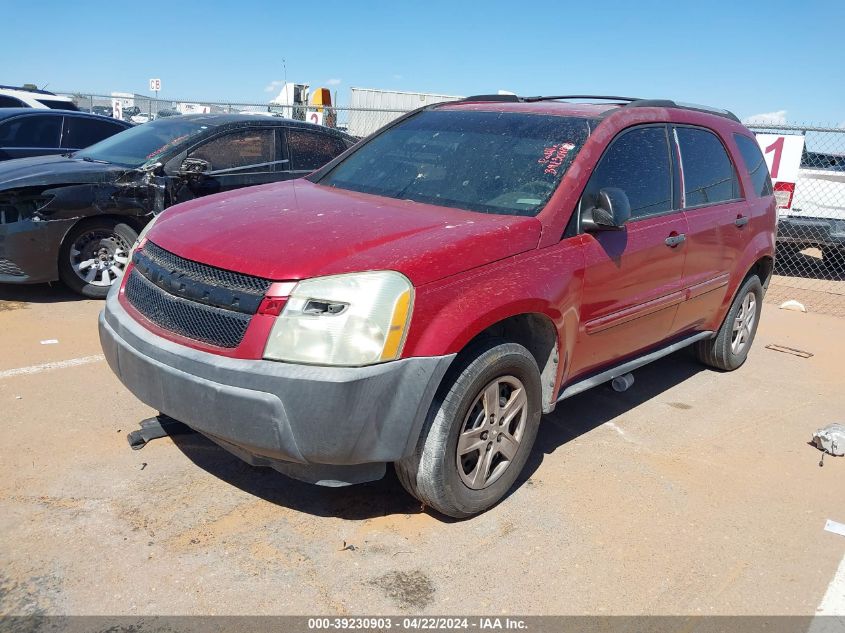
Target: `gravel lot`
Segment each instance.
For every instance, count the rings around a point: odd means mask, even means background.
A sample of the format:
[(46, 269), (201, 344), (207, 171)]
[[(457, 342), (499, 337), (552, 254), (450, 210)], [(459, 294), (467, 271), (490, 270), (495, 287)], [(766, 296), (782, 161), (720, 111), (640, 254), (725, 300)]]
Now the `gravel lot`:
[[(545, 420), (524, 480), (502, 504), (478, 518), (456, 523), (428, 513), (403, 492), (392, 473), (382, 482), (343, 489), (316, 488), (243, 463), (195, 434), (156, 440), (140, 452), (130, 450), (124, 436), (152, 412), (124, 389), (101, 359), (95, 321), (102, 304), (77, 299), (58, 288), (0, 288), (0, 613), (7, 614), (617, 614), (813, 614), (823, 602), (845, 551), (845, 538), (822, 530), (827, 518), (845, 523), (845, 458), (825, 458), (807, 443), (814, 429), (845, 418), (845, 318), (783, 311), (767, 303), (751, 358), (741, 370), (726, 375), (704, 369), (682, 352), (636, 372), (636, 384), (622, 395), (602, 386), (568, 401)], [(809, 359), (764, 349), (770, 342), (810, 351)]]

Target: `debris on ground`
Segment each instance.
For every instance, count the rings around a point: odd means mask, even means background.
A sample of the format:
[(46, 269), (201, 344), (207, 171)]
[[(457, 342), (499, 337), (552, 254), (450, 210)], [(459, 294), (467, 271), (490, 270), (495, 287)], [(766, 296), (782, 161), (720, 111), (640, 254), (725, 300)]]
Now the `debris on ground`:
[(845, 524), (834, 521), (827, 519), (823, 530), (840, 535), (845, 536)]
[(140, 450), (151, 440), (179, 434), (192, 433), (191, 429), (182, 423), (175, 420), (163, 414), (158, 415), (141, 421), (140, 424), (141, 428), (127, 434), (127, 440), (130, 446), (134, 450)]
[(354, 551), (357, 549), (355, 545), (351, 544), (347, 544), (347, 543), (344, 539), (343, 543), (343, 547), (338, 551)]
[(814, 354), (806, 351), (781, 345), (775, 344), (769, 344), (764, 347), (774, 351), (790, 354), (803, 358), (810, 358), (814, 356)]
[(48, 345), (57, 344), (60, 342), (56, 339), (47, 339), (40, 341), (41, 346), (42, 345)]
[(781, 304), (780, 307), (782, 309), (802, 312), (806, 313), (807, 311), (803, 304), (795, 300), (788, 300)]
[(837, 456), (841, 456), (845, 455), (845, 424), (834, 423), (816, 431), (813, 435), (810, 443), (820, 450), (831, 455)]

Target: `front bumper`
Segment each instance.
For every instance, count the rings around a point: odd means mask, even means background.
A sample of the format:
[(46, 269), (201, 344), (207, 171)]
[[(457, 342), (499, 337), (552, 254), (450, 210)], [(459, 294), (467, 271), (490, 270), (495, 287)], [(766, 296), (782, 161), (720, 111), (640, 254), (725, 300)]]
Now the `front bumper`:
[(270, 361), (234, 359), (189, 348), (157, 336), (129, 316), (112, 291), (99, 318), (100, 339), (108, 363), (126, 387), (144, 403), (197, 430), (252, 464), (269, 466), (298, 479), (328, 485), (340, 485), (378, 479), (384, 474), (385, 464), (411, 455), (437, 388), (454, 355), (412, 358), (361, 368), (307, 366)]
[(791, 216), (782, 216), (778, 221), (777, 238), (779, 242), (799, 244), (810, 244), (820, 246), (836, 246), (845, 249), (845, 219), (838, 219)]
[(28, 284), (54, 281), (58, 279), (58, 254), (62, 240), (74, 221), (67, 220), (36, 221), (29, 219), (0, 224), (0, 283)]

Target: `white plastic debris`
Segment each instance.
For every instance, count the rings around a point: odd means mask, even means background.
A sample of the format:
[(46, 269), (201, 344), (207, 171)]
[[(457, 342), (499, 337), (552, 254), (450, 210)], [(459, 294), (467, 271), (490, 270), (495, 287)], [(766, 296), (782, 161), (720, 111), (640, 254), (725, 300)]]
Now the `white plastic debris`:
[(56, 339), (48, 339), (40, 341), (40, 344), (45, 345), (59, 344), (58, 343), (60, 342)]
[(834, 521), (827, 519), (823, 530), (833, 533), (845, 536), (845, 524)]
[(788, 300), (780, 305), (781, 309), (796, 311), (804, 312), (808, 312), (803, 304), (795, 300)]
[(822, 451), (835, 456), (841, 456), (845, 455), (845, 424), (834, 423), (816, 431), (813, 435), (811, 443)]

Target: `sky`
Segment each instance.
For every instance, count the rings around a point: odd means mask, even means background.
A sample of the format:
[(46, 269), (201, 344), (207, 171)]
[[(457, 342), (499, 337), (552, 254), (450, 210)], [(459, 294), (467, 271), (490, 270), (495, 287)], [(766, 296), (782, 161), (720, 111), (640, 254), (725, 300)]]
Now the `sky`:
[(148, 79), (161, 78), (161, 98), (191, 101), (232, 101), (265, 103), (275, 96), (283, 79), (336, 90), (340, 105), (348, 103), (350, 86), (457, 95), (486, 94), (502, 89), (522, 95), (602, 94), (671, 99), (731, 109), (742, 118), (845, 126), (845, 0), (677, 0), (668, 3), (649, 0), (574, 2), (463, 1), (388, 2), (316, 0), (231, 2), (227, 0), (138, 3), (53, 0), (0, 0), (6, 18), (0, 43), (0, 84), (34, 83), (55, 91), (109, 93), (113, 91), (148, 93)]

